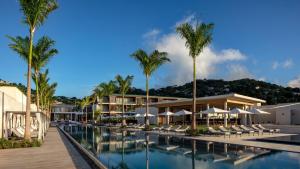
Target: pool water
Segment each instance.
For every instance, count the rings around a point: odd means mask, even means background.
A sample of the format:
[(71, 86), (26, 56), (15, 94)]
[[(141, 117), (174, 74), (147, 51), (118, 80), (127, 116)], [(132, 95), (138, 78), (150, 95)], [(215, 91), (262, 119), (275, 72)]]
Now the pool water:
[(195, 169), (269, 169), (300, 169), (300, 153), (295, 153), (271, 150), (245, 146), (219, 143), (199, 141), (168, 136), (163, 136), (155, 134), (148, 134), (142, 131), (129, 132), (118, 129), (112, 129), (100, 127), (68, 126), (63, 126), (64, 130), (67, 132), (84, 147), (92, 153), (109, 169)]

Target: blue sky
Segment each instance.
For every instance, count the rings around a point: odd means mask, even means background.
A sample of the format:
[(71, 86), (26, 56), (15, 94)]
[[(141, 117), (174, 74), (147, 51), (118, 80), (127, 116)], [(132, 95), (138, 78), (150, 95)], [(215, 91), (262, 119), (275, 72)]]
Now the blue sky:
[[(300, 12), (300, 1), (294, 0), (259, 0), (247, 1), (231, 0), (221, 1), (213, 0), (209, 1), (193, 0), (187, 1), (171, 0), (161, 1), (157, 0), (147, 1), (102, 1), (96, 0), (82, 1), (58, 0), (60, 8), (51, 14), (45, 24), (36, 32), (35, 40), (43, 35), (47, 35), (54, 39), (59, 53), (49, 64), (51, 80), (58, 83), (57, 95), (76, 96), (80, 97), (88, 94), (99, 83), (113, 79), (116, 74), (127, 75), (134, 75), (134, 86), (144, 89), (144, 78), (137, 64), (129, 55), (139, 48), (150, 51), (156, 48), (169, 52), (172, 63), (162, 67), (156, 72), (151, 80), (151, 87), (159, 87), (167, 85), (182, 84), (189, 81), (192, 69), (190, 65), (191, 61), (184, 46), (184, 41), (180, 39), (174, 30), (177, 24), (187, 21), (193, 24), (197, 20), (201, 22), (213, 22), (215, 26), (212, 43), (198, 59), (198, 78), (222, 78), (226, 80), (230, 80), (247, 77), (258, 79), (286, 86), (300, 87), (300, 74), (299, 70), (300, 58), (300, 24), (299, 20)], [(9, 42), (5, 35), (27, 35), (28, 31), (26, 26), (20, 22), (22, 17), (17, 0), (2, 0), (0, 7), (1, 24), (0, 29), (0, 78), (8, 81), (25, 83), (26, 63), (7, 47)]]

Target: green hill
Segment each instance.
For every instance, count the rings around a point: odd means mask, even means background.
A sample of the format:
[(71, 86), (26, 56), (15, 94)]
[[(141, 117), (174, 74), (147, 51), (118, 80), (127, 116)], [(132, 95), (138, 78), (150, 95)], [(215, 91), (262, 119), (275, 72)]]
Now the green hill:
[[(300, 88), (295, 88), (285, 87), (274, 84), (268, 83), (263, 81), (259, 81), (251, 79), (243, 79), (231, 81), (217, 80), (208, 80), (197, 80), (197, 97), (210, 96), (226, 94), (231, 93), (236, 93), (266, 100), (268, 104), (272, 104), (292, 102), (300, 102)], [(181, 86), (170, 86), (157, 89), (150, 89), (150, 95), (165, 96), (181, 97), (192, 98), (192, 82), (185, 84)], [(141, 94), (141, 89), (133, 89), (129, 92), (132, 94)]]

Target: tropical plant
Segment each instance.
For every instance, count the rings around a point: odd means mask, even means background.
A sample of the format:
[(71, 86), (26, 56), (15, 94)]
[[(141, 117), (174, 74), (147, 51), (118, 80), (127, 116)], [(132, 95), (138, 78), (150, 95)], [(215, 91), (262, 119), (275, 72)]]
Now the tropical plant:
[[(56, 49), (52, 48), (55, 42), (49, 38), (45, 36), (44, 36), (38, 40), (37, 44), (33, 45), (33, 54), (32, 61), (33, 75), (36, 77), (39, 75), (41, 69), (48, 63), (51, 58), (59, 52)], [(20, 55), (22, 59), (24, 59), (27, 63), (29, 59), (28, 57), (29, 39), (28, 37), (23, 38), (19, 36), (15, 37), (12, 37), (8, 36), (8, 38), (13, 42), (9, 44), (9, 47)], [(39, 92), (38, 82), (39, 78), (36, 78), (34, 79), (36, 90), (36, 99), (37, 111), (40, 111)]]
[(195, 116), (196, 110), (196, 57), (203, 51), (204, 47), (208, 45), (212, 40), (212, 30), (214, 25), (212, 24), (207, 24), (203, 23), (199, 25), (197, 24), (195, 28), (190, 24), (188, 23), (184, 23), (177, 27), (176, 30), (180, 35), (180, 36), (186, 40), (185, 44), (186, 46), (189, 50), (189, 55), (192, 57), (193, 61), (193, 105), (192, 118), (192, 122), (191, 129), (194, 130), (196, 129), (196, 114)]
[[(101, 88), (102, 88), (104, 96), (108, 96), (108, 97), (113, 94), (114, 94), (114, 93), (116, 89), (116, 82), (112, 80), (107, 83), (102, 83), (98, 86)], [(111, 111), (109, 109), (109, 115), (111, 115)]]
[(41, 72), (36, 76), (37, 75), (33, 74), (33, 79), (35, 82), (37, 78), (39, 83), (38, 84), (38, 88), (40, 89), (37, 94), (39, 95), (41, 105), (40, 109), (44, 112), (48, 119), (49, 117), (50, 119), (51, 106), (55, 99), (54, 98), (55, 90), (56, 92), (57, 83), (54, 83), (50, 84), (49, 81), (50, 80), (48, 77), (49, 72), (47, 68), (45, 72)]
[(85, 107), (86, 119), (85, 117), (86, 124), (87, 122), (87, 117), (88, 119), (87, 111), (87, 107), (90, 103), (90, 96), (86, 96), (88, 97), (83, 98), (80, 104), (80, 106), (82, 110), (82, 113)]
[(124, 78), (120, 75), (118, 75), (115, 77), (119, 90), (119, 91), (122, 96), (122, 125), (125, 126), (126, 124), (125, 117), (124, 119), (125, 108), (124, 99), (125, 95), (128, 91), (130, 88), (132, 84), (133, 76), (129, 76), (129, 75)]
[[(34, 46), (33, 51), (32, 63), (33, 73), (36, 76), (38, 76), (40, 72), (41, 69), (46, 66), (46, 65), (52, 57), (58, 53), (58, 50), (54, 48), (53, 47), (55, 43), (55, 41), (54, 41), (48, 37), (44, 36), (42, 38), (38, 40), (37, 44)], [(39, 98), (39, 90), (38, 86), (39, 81), (37, 80), (40, 78), (35, 78), (36, 94), (36, 99), (37, 111), (39, 111), (39, 105), (40, 107)]]
[[(95, 97), (96, 97), (96, 101), (98, 100), (100, 106), (100, 110), (99, 108), (97, 119), (98, 119), (99, 115), (101, 118), (102, 108), (102, 101), (104, 96), (104, 92), (101, 86), (101, 84), (97, 86), (93, 91), (94, 98)], [(94, 119), (94, 114), (93, 117)]]
[(29, 140), (31, 139), (30, 126), (30, 114), (31, 108), (30, 110), (31, 100), (31, 68), (33, 52), (33, 41), (35, 30), (44, 23), (45, 19), (47, 18), (50, 13), (58, 7), (56, 0), (19, 0), (21, 10), (24, 16), (24, 18), (23, 22), (28, 25), (29, 29), (29, 36), (28, 43), (29, 41), (28, 52), (28, 56), (27, 83), (27, 90), (26, 95), (27, 93), (26, 104), (25, 126), (25, 131), (24, 138)]
[(144, 51), (140, 49), (139, 49), (130, 56), (140, 63), (140, 67), (141, 67), (146, 78), (146, 115), (145, 120), (146, 128), (149, 128), (149, 119), (148, 115), (149, 111), (149, 81), (150, 77), (153, 73), (156, 70), (162, 65), (167, 62), (170, 62), (170, 60), (167, 56), (167, 53), (165, 52), (160, 52), (157, 50), (155, 50), (151, 53), (149, 55)]

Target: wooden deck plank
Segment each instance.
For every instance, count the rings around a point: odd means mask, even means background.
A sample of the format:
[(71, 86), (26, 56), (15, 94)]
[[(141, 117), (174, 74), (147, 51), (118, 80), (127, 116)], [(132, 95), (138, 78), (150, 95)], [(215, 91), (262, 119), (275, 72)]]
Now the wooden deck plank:
[(0, 150), (0, 168), (13, 169), (39, 169), (41, 168), (46, 169), (50, 169), (57, 168), (64, 169), (85, 168), (89, 169), (90, 167), (74, 148), (72, 145), (70, 145), (64, 136), (59, 134), (58, 129), (53, 127), (48, 129), (47, 135), (43, 144), (41, 147), (32, 148), (28, 148), (8, 149)]

